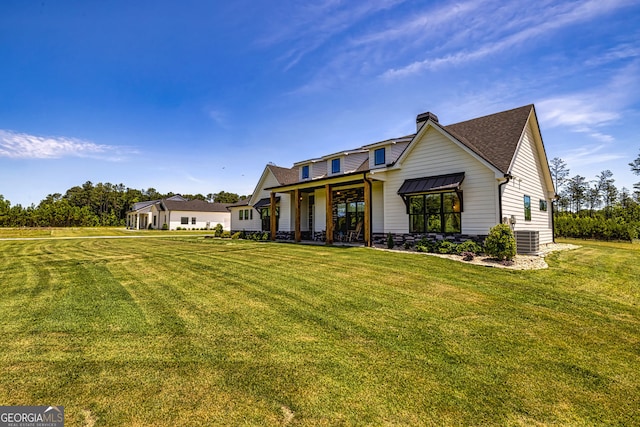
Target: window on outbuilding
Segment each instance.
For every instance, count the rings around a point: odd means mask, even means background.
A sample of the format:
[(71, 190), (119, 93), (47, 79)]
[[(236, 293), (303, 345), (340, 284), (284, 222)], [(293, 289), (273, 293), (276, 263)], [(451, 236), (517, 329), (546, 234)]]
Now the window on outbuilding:
[(181, 217), (181, 224), (184, 225), (188, 225), (189, 221), (189, 217)]
[(197, 219), (196, 221), (196, 217), (192, 217), (191, 220), (192, 225), (196, 225)]

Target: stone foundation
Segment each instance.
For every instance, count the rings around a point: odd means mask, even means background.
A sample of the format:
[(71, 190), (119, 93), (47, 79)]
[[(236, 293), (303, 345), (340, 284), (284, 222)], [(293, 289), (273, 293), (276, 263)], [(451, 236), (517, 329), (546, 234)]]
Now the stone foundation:
[[(420, 234), (406, 234), (391, 233), (395, 246), (399, 246), (407, 244), (413, 246), (425, 237), (429, 241), (439, 241), (446, 240), (458, 244), (470, 240), (482, 245), (487, 235), (453, 234), (432, 233)], [(372, 239), (374, 245), (387, 245), (388, 234), (384, 233), (373, 233)]]
[[(470, 240), (482, 245), (487, 235), (453, 234), (432, 233), (420, 234), (398, 233), (391, 233), (395, 246), (401, 246), (405, 245), (413, 246), (418, 242), (424, 238), (430, 241), (439, 241), (446, 240), (458, 244)], [(301, 240), (322, 242), (326, 241), (326, 231), (317, 232), (303, 231), (301, 234)], [(276, 240), (285, 241), (295, 241), (295, 232), (291, 231), (278, 231), (276, 234)], [(372, 244), (377, 245), (387, 246), (387, 233), (373, 233), (372, 238)], [(256, 234), (260, 237), (269, 232), (259, 231), (250, 231), (238, 230), (231, 233), (233, 234), (239, 231), (244, 233), (246, 239), (250, 239)]]

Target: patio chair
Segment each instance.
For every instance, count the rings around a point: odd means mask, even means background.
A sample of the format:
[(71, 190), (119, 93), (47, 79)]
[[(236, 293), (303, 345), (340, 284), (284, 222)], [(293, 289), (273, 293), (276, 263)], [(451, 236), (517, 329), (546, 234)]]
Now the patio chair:
[(355, 240), (356, 242), (359, 238), (362, 230), (362, 222), (358, 222), (356, 226), (356, 229), (349, 232), (348, 237), (348, 241), (351, 242)]

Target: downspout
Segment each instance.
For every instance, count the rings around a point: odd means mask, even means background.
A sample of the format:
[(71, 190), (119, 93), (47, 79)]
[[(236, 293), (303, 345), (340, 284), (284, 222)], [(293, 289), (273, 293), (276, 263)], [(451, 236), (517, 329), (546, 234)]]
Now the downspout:
[(505, 174), (504, 176), (506, 179), (504, 182), (500, 183), (498, 187), (499, 205), (499, 223), (501, 224), (503, 220), (502, 209), (502, 187), (507, 184), (509, 183), (512, 178), (513, 177), (509, 174)]
[(555, 205), (557, 200), (559, 200), (559, 196), (556, 194), (551, 202), (551, 214), (552, 234), (552, 242), (556, 244), (555, 237)]

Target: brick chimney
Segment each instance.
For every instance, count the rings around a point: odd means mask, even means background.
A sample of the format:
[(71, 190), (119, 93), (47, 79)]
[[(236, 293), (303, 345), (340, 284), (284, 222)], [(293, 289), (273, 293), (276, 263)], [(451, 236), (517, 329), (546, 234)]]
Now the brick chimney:
[(418, 130), (430, 119), (434, 122), (438, 123), (438, 118), (434, 113), (428, 112), (424, 112), (426, 113), (419, 114), (416, 119), (416, 123), (417, 129)]

